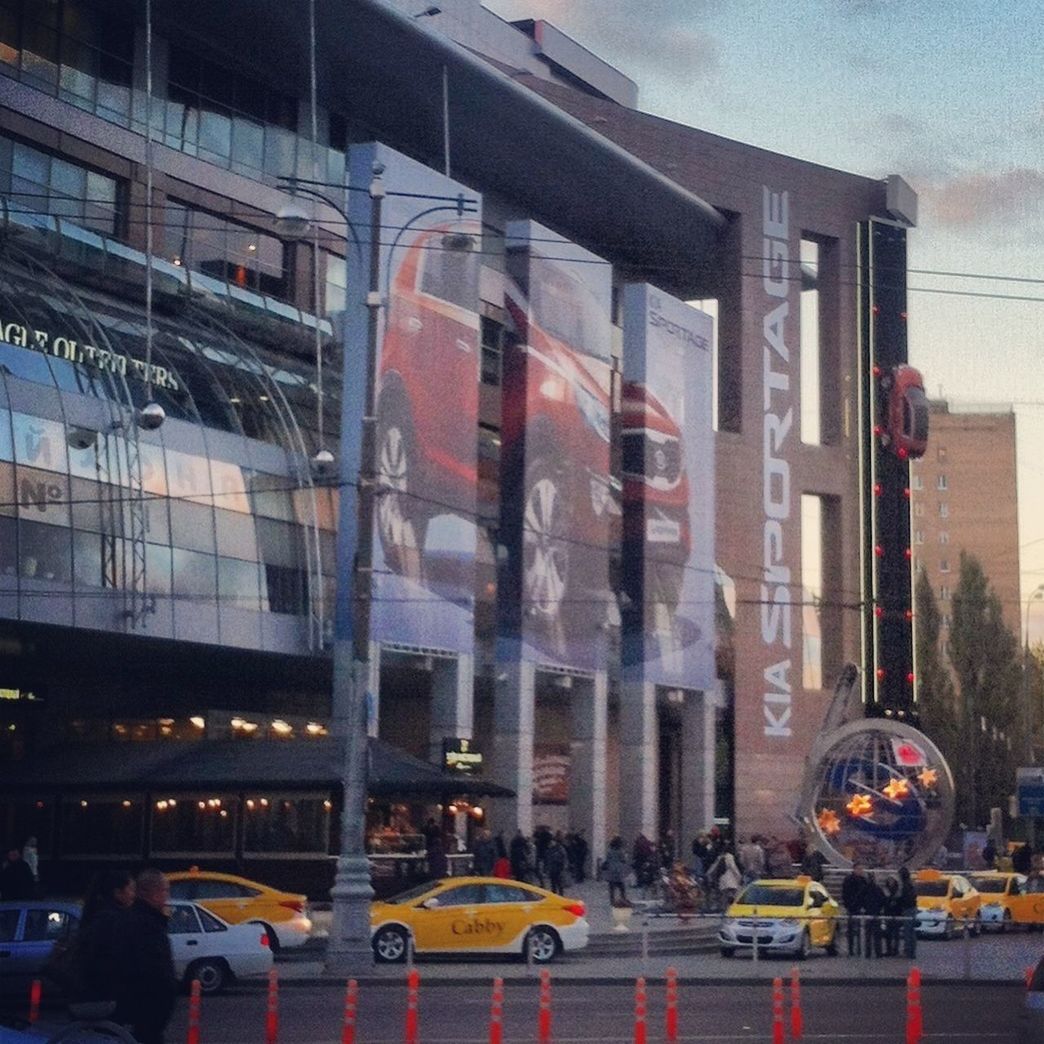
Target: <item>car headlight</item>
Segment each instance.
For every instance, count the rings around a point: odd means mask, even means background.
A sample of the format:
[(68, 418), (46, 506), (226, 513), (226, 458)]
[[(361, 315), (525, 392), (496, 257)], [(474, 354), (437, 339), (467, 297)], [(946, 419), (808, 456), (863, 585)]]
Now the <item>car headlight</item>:
[(800, 924), (800, 920), (796, 918), (786, 918), (779, 921), (780, 925), (788, 927), (798, 927)]

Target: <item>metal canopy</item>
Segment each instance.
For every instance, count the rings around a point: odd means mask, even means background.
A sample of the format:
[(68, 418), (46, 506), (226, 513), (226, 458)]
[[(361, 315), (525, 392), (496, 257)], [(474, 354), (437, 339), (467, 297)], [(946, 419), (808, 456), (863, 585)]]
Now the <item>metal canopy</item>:
[[(442, 68), (448, 69), (452, 174), (473, 187), (510, 201), (511, 216), (530, 216), (634, 271), (627, 273), (678, 290), (692, 288), (724, 223), (713, 207), (431, 27), (431, 19), (415, 21), (375, 0), (317, 0), (318, 77), (321, 103), (349, 115), (373, 137), (425, 159), (432, 167), (442, 168)], [(308, 98), (308, 5), (275, 0), (154, 0), (157, 32), (174, 41), (187, 41), (231, 60)], [(140, 11), (141, 4), (123, 0), (125, 7)]]

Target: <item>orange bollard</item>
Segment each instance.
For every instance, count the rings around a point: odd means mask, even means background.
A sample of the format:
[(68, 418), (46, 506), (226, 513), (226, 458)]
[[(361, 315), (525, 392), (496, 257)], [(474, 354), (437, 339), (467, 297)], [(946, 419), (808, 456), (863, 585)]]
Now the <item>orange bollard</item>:
[(915, 967), (909, 973), (907, 981), (907, 1005), (906, 1044), (919, 1044), (923, 1036), (923, 1017), (921, 1003), (921, 978), (919, 969)]
[(489, 1034), (489, 1044), (502, 1044), (503, 1036), (502, 1022), (503, 1008), (503, 979), (497, 976), (493, 981)]
[(671, 966), (666, 973), (666, 1015), (665, 1040), (671, 1044), (678, 1041), (677, 982), (677, 971)]
[(785, 1039), (784, 1016), (783, 1010), (784, 1006), (782, 977), (776, 977), (773, 981), (772, 1007), (773, 1015), (773, 1044), (784, 1044)]
[(538, 1036), (539, 1044), (550, 1044), (551, 1038), (551, 986), (550, 973), (546, 968), (541, 970), (540, 977), (540, 990)]
[(350, 979), (347, 984), (345, 997), (341, 1044), (354, 1044), (357, 1006), (358, 983), (356, 979)]
[(278, 974), (276, 968), (269, 970), (266, 1015), (265, 1038), (265, 1044), (276, 1044), (278, 1036)]
[(415, 968), (409, 971), (407, 978), (407, 1009), (405, 1031), (405, 1044), (418, 1044), (418, 1010), (419, 974)]
[(42, 990), (42, 984), (40, 979), (33, 979), (30, 988), (28, 1020), (30, 1025), (35, 1024), (39, 1016)]
[(201, 997), (201, 985), (198, 979), (194, 979), (191, 984), (188, 1015), (187, 1044), (200, 1044), (200, 1019)]
[(790, 1008), (791, 1038), (795, 1041), (801, 1040), (803, 1036), (803, 1015), (801, 1006), (799, 969), (795, 966), (791, 969), (790, 990)]
[(646, 1005), (646, 983), (644, 977), (637, 977), (635, 989), (635, 1009), (634, 1044), (647, 1044)]

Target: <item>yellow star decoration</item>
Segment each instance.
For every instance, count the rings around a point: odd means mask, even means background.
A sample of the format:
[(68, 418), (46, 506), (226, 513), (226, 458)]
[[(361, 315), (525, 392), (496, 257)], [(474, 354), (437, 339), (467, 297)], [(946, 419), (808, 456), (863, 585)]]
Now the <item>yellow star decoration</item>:
[(938, 771), (930, 768), (924, 768), (918, 776), (918, 779), (924, 787), (931, 787), (936, 785), (938, 778)]
[(831, 809), (825, 808), (820, 810), (817, 816), (817, 822), (820, 829), (824, 834), (836, 834), (840, 832), (841, 828), (841, 824), (838, 815)]
[(905, 796), (909, 793), (909, 786), (906, 780), (898, 778), (894, 778), (882, 789), (883, 794), (893, 801)]
[(846, 805), (846, 809), (852, 816), (857, 817), (863, 816), (869, 814), (872, 810), (872, 800), (870, 796), (863, 794), (856, 794)]

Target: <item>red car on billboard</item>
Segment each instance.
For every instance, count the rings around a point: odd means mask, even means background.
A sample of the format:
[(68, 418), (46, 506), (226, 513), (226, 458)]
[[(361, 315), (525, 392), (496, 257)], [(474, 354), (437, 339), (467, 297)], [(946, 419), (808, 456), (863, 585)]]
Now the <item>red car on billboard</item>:
[(621, 438), (624, 513), (623, 534), (623, 561), (645, 561), (645, 583), (643, 602), (664, 604), (672, 613), (677, 610), (692, 545), (689, 511), (690, 488), (685, 463), (681, 430), (666, 406), (644, 385), (628, 381), (622, 388)]
[(886, 446), (901, 459), (914, 459), (922, 457), (926, 451), (929, 428), (929, 406), (920, 372), (912, 366), (900, 363), (882, 381), (888, 393), (887, 424), (885, 435)]
[(422, 576), (425, 540), (429, 522), (437, 515), (453, 512), (471, 518), (475, 505), (479, 353), (478, 284), (480, 228), (474, 220), (440, 224), (415, 236), (398, 255), (393, 247), (389, 260), (388, 311), (379, 364), (375, 461), (377, 476), (377, 527), (387, 565), (396, 573), (417, 578)]

